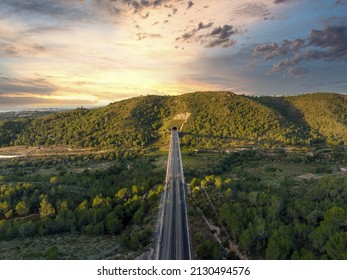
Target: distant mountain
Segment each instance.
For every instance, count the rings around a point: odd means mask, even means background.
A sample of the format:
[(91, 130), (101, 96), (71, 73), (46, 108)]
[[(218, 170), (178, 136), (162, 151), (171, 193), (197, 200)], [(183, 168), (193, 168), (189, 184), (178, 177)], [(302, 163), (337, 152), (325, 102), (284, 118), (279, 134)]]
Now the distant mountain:
[(21, 118), (28, 118), (32, 119), (49, 115), (54, 113), (66, 111), (69, 109), (48, 108), (44, 108), (42, 109), (28, 110), (14, 111), (4, 112), (0, 112), (0, 121), (6, 121), (15, 120)]
[(347, 96), (333, 93), (322, 93), (308, 94), (291, 97), (259, 97), (243, 96), (228, 92), (197, 92), (178, 96), (148, 96), (133, 98), (114, 103), (102, 108), (88, 110), (81, 108), (67, 112), (57, 113), (34, 119), (23, 118), (10, 121), (0, 121), (0, 146), (21, 145), (34, 146), (63, 144), (78, 147), (94, 147), (123, 149), (142, 148), (167, 141), (168, 137), (166, 130), (173, 126), (178, 126), (182, 133), (182, 144), (186, 146), (212, 148), (247, 144), (284, 144), (301, 145), (317, 143), (347, 144)]

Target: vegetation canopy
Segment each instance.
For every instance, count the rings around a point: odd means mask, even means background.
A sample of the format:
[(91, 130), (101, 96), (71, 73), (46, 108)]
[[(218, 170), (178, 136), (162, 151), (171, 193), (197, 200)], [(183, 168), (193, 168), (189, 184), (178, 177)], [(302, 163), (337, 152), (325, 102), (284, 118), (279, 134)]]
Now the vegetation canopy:
[(33, 146), (68, 145), (72, 147), (89, 147), (123, 149), (139, 149), (148, 147), (167, 137), (165, 133), (166, 129), (176, 126), (182, 131), (182, 144), (186, 146), (205, 148), (225, 148), (240, 144), (270, 144), (309, 145), (317, 143), (326, 143), (336, 145), (342, 145), (347, 142), (347, 96), (331, 93), (322, 93), (308, 94), (292, 97), (256, 97), (236, 95), (230, 92), (199, 92), (176, 96), (148, 96), (129, 99), (114, 103), (102, 108), (88, 110), (83, 108), (36, 118), (24, 118), (0, 121), (0, 146), (22, 145)]

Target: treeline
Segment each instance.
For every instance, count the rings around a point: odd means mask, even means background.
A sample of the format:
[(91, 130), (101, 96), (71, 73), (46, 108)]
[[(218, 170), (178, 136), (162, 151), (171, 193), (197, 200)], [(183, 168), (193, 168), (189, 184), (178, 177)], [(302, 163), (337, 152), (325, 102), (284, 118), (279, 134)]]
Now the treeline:
[(330, 93), (320, 93), (291, 97), (253, 97), (237, 95), (230, 92), (198, 92), (177, 96), (149, 96), (134, 98), (113, 103), (103, 108), (89, 110), (81, 108), (74, 110), (34, 119), (22, 119), (0, 122), (0, 146), (9, 146), (18, 145), (33, 146), (68, 145), (74, 147), (88, 147), (126, 149), (140, 149), (150, 146), (156, 141), (168, 137), (165, 130), (178, 114), (190, 112), (190, 116), (185, 122), (182, 135), (182, 145), (201, 148), (224, 148), (236, 145), (252, 144), (265, 145), (310, 145), (318, 143), (326, 143), (336, 145), (342, 145), (347, 142), (347, 96)]
[(0, 121), (9, 121), (16, 120), (22, 118), (29, 119), (33, 119), (53, 114), (59, 112), (68, 110), (66, 109), (56, 109), (52, 108), (50, 109), (28, 110), (16, 111), (4, 112), (0, 112)]
[(251, 99), (256, 101), (277, 111), (284, 116), (294, 129), (300, 128), (302, 132), (301, 138), (310, 140), (310, 143), (322, 143), (326, 142), (335, 145), (339, 145), (346, 143), (347, 135), (347, 129), (346, 125), (347, 121), (347, 99), (345, 95), (326, 93), (318, 93), (316, 94), (307, 94), (298, 96), (286, 97), (251, 97)]
[(28, 125), (30, 125), (31, 121), (27, 119), (17, 119), (19, 120), (9, 121), (2, 121), (0, 120), (0, 147), (14, 145), (14, 141), (23, 131), (27, 129)]
[[(66, 233), (78, 233), (96, 235), (105, 234), (118, 235), (127, 230), (127, 234), (123, 234), (121, 240), (122, 245), (132, 250), (136, 250), (148, 244), (153, 228), (148, 217), (157, 202), (157, 198), (162, 189), (159, 184), (162, 180), (164, 174), (158, 174), (154, 169), (153, 159), (144, 157), (144, 158), (132, 161), (122, 161), (105, 171), (96, 171), (92, 172), (87, 169), (81, 173), (63, 173), (49, 178), (45, 176), (35, 175), (36, 182), (28, 183), (6, 183), (6, 176), (1, 176), (0, 189), (0, 240), (10, 240), (14, 238), (19, 238)], [(22, 177), (30, 181), (30, 176)]]
[(19, 120), (8, 122), (4, 122), (0, 129), (0, 135), (4, 135), (0, 144), (2, 146), (11, 146), (16, 145), (33, 146), (68, 145), (72, 147), (94, 147), (107, 148), (132, 149), (143, 148), (147, 146), (159, 137), (157, 129), (161, 126), (161, 103), (166, 97), (150, 96), (148, 97), (140, 97), (119, 102), (100, 109), (89, 110), (81, 108), (68, 112), (59, 113), (44, 117), (31, 120)]
[(292, 179), (287, 178), (281, 182), (280, 186), (276, 187), (246, 179), (234, 183), (231, 179), (213, 175), (199, 179), (195, 178), (191, 183), (192, 193), (199, 206), (203, 210), (204, 214), (213, 220), (218, 221), (207, 199), (205, 191), (217, 209), (218, 214), (224, 226), (227, 230), (229, 238), (238, 244), (240, 250), (244, 252), (253, 259), (347, 259), (347, 181), (347, 177), (327, 176), (311, 180), (304, 186), (296, 186)]

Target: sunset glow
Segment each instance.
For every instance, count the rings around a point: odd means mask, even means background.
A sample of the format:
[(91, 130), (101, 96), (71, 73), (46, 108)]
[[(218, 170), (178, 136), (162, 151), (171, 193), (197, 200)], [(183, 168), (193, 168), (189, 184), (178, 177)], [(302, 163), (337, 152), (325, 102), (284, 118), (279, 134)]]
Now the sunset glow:
[(161, 94), (176, 95), (194, 91), (217, 90), (230, 90), (238, 93), (261, 95), (294, 94), (317, 91), (332, 91), (347, 93), (346, 65), (347, 55), (347, 26), (346, 19), (347, 1), (305, 0), (260, 0), (256, 1), (230, 0), (211, 1), (197, 0), (193, 1), (173, 0), (84, 0), (53, 0), (49, 1), (29, 0), (5, 0), (0, 2), (0, 111), (18, 108), (68, 106), (98, 106), (129, 97), (151, 94)]

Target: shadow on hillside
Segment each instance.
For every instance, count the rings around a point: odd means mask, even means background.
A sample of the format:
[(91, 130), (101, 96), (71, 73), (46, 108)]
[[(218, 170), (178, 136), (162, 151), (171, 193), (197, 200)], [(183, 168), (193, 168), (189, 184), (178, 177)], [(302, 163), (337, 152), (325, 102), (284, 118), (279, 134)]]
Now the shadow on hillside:
[(294, 125), (296, 127), (302, 128), (300, 136), (304, 138), (310, 138), (312, 129), (311, 127), (305, 119), (303, 112), (287, 99), (284, 97), (260, 96), (262, 97), (247, 96), (246, 98), (248, 98), (265, 106), (272, 109), (282, 115), (286, 121), (290, 124)]
[(289, 101), (284, 97), (273, 97), (267, 96), (257, 97), (253, 97), (249, 96), (248, 98), (272, 109), (273, 109), (279, 113), (289, 122), (305, 127), (310, 128), (310, 127), (306, 121), (305, 121), (303, 112), (298, 109), (294, 104)]
[(295, 124), (300, 126), (309, 127), (308, 123), (305, 121), (303, 113), (293, 104), (287, 100), (283, 97), (276, 97), (265, 96), (261, 97), (247, 97), (267, 107), (269, 107), (273, 109), (282, 115), (287, 121)]

